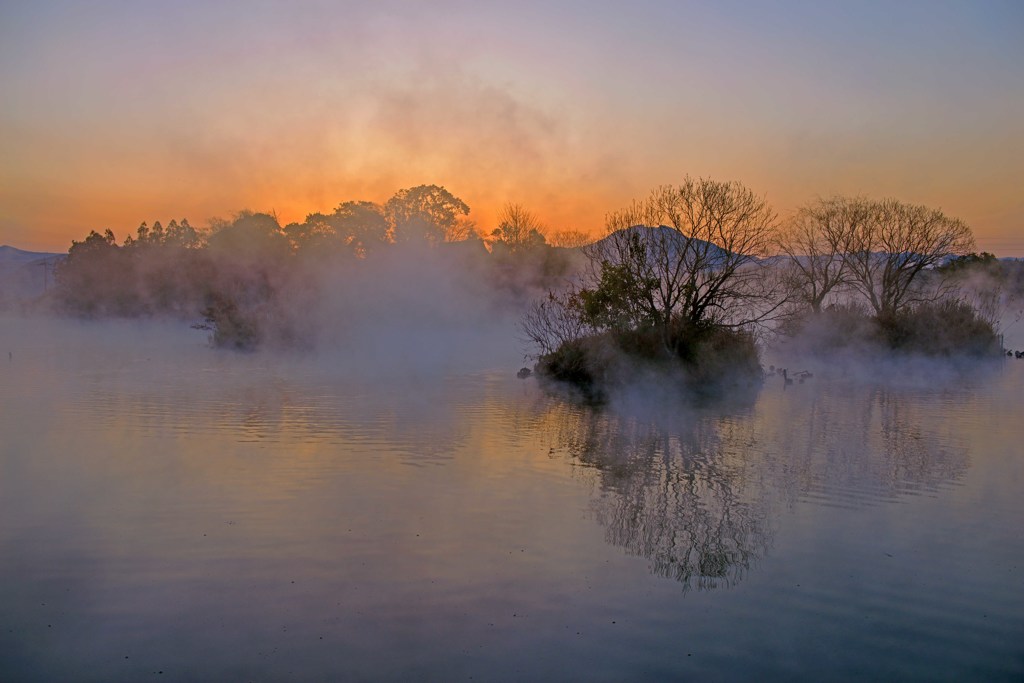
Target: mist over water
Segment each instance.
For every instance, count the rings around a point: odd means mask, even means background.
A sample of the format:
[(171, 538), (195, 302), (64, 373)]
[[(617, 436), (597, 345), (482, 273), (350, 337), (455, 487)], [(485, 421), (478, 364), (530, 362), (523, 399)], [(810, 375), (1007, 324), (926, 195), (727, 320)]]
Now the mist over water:
[[(444, 333), (403, 316), (346, 334), (318, 351), (233, 353), (209, 347), (207, 333), (172, 322), (84, 322), (8, 316), (0, 319), (0, 604), (0, 667), (4, 680), (213, 680), (255, 678), (482, 679), (486, 680), (672, 678), (1012, 680), (1024, 674), (1024, 612), (1019, 405), (1024, 363), (1013, 359), (937, 373), (934, 360), (873, 370), (865, 365), (819, 363), (802, 385), (771, 376), (750, 400), (695, 406), (655, 391), (627, 393), (602, 408), (574, 403), (514, 377), (508, 346), (486, 344), (509, 330), (508, 321), (471, 311)], [(798, 355), (776, 348), (763, 361), (797, 369)], [(378, 353), (386, 338), (410, 355), (390, 363)], [(389, 296), (397, 310), (415, 294), (399, 288)], [(453, 342), (472, 329), (478, 344)]]
[(922, 6), (722, 3), (399, 3), (125, 3), (6, 3), (0, 6), (0, 611), (0, 683), (144, 681), (1024, 681), (1024, 312), (1023, 94), (1022, 3)]

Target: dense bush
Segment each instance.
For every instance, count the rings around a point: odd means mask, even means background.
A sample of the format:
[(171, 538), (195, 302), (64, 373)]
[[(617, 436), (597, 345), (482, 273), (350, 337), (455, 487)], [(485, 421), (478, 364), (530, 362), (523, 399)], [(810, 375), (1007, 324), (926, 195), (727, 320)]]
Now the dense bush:
[(876, 321), (880, 338), (889, 347), (895, 350), (945, 356), (958, 355), (982, 356), (994, 354), (1000, 350), (999, 339), (992, 325), (980, 317), (973, 307), (962, 301), (941, 301), (917, 304), (899, 313), (878, 317)]
[(738, 388), (752, 388), (760, 385), (763, 373), (755, 340), (748, 333), (719, 326), (706, 325), (694, 326), (675, 321), (671, 346), (666, 348), (662, 329), (656, 326), (600, 333), (564, 343), (551, 352), (540, 356), (536, 368), (539, 377), (570, 385), (590, 400), (603, 400), (617, 387), (625, 386), (638, 377), (652, 377), (664, 380), (696, 396), (716, 396)]
[(781, 327), (780, 331), (784, 336), (797, 340), (810, 351), (825, 352), (864, 343), (876, 343), (876, 326), (866, 307), (858, 303), (831, 305), (818, 312), (810, 310), (787, 319)]
[(596, 361), (600, 354), (599, 349), (607, 344), (607, 338), (590, 337), (565, 343), (552, 352), (541, 356), (538, 360), (536, 370), (539, 377), (565, 383), (577, 389), (585, 396), (596, 399), (600, 393), (599, 382), (603, 375), (602, 369)]
[(760, 362), (758, 349), (753, 335), (745, 332), (726, 328), (717, 327), (708, 329), (695, 341), (692, 360), (685, 365), (691, 387), (699, 392), (712, 393), (731, 388), (755, 386), (761, 382), (763, 371)]
[(211, 341), (218, 347), (246, 351), (250, 351), (256, 348), (261, 340), (260, 326), (251, 311), (242, 311), (233, 301), (217, 296), (203, 312), (206, 321), (213, 333)]
[(782, 331), (794, 340), (804, 351), (824, 353), (852, 347), (867, 349), (876, 348), (891, 351), (937, 356), (950, 356), (959, 355), (976, 356), (995, 355), (999, 350), (999, 338), (991, 323), (983, 319), (972, 305), (958, 300), (944, 300), (933, 302), (923, 302), (908, 306), (896, 312), (871, 315), (865, 307), (856, 304), (834, 305), (818, 313), (810, 312), (788, 321)]

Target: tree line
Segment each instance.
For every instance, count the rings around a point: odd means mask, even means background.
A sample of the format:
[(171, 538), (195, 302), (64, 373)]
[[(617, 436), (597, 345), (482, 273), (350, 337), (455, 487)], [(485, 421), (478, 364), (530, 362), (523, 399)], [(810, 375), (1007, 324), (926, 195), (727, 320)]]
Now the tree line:
[[(330, 292), (320, 291), (317, 277), (330, 270), (341, 270), (374, 260), (393, 250), (457, 251), (485, 263), (488, 283), (511, 298), (526, 298), (568, 271), (568, 258), (551, 244), (539, 219), (521, 205), (510, 203), (503, 208), (496, 228), (484, 236), (469, 216), (471, 207), (440, 185), (423, 185), (399, 190), (385, 202), (344, 201), (331, 212), (310, 213), (304, 221), (281, 226), (275, 215), (243, 210), (229, 220), (213, 219), (205, 230), (193, 227), (186, 219), (142, 224), (119, 244), (112, 230), (92, 231), (81, 241), (73, 241), (66, 260), (58, 267), (50, 302), (62, 312), (83, 316), (138, 316), (166, 314), (204, 318), (219, 345), (251, 349), (271, 337), (285, 343), (302, 343), (302, 316), (287, 309), (298, 299), (310, 304), (319, 296), (330, 296)], [(565, 231), (551, 233), (555, 244), (580, 237)]]
[[(487, 263), (485, 282), (521, 302), (534, 299), (521, 325), (538, 358), (553, 359), (559, 349), (581, 362), (586, 339), (603, 338), (652, 358), (673, 358), (714, 369), (705, 347), (743, 347), (742, 357), (750, 359), (751, 337), (766, 331), (792, 330), (825, 319), (848, 326), (868, 320), (886, 335), (905, 323), (909, 313), (955, 315), (972, 324), (985, 313), (977, 302), (968, 306), (953, 285), (977, 259), (969, 226), (934, 209), (889, 199), (836, 197), (811, 201), (783, 222), (765, 199), (740, 183), (687, 176), (680, 185), (656, 187), (649, 195), (607, 216), (605, 237), (594, 242), (575, 230), (549, 231), (532, 211), (516, 203), (505, 204), (492, 231), (482, 231), (470, 217), (469, 205), (440, 185), (424, 185), (400, 190), (385, 202), (344, 201), (329, 213), (311, 213), (302, 221), (281, 226), (275, 215), (246, 211), (198, 230), (186, 220), (141, 225), (119, 245), (110, 229), (73, 242), (67, 259), (59, 266), (52, 301), (63, 311), (79, 315), (204, 315), (218, 343), (250, 349), (267, 337), (266, 319), (275, 319), (283, 337), (301, 338), (301, 325), (276, 302), (281, 292), (323, 295), (309, 279), (309, 270), (371, 261), (391, 249), (433, 249), (451, 244)], [(582, 261), (555, 247), (579, 247)]]

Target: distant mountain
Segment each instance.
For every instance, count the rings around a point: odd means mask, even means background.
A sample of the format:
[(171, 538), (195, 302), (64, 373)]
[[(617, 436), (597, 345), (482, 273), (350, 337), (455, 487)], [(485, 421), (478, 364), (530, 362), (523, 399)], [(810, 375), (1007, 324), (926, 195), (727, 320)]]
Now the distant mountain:
[[(598, 249), (629, 233), (636, 233), (640, 238), (642, 243), (650, 246), (655, 245), (667, 244), (670, 250), (685, 251), (689, 241), (683, 234), (673, 228), (666, 226), (650, 227), (638, 225), (619, 230), (594, 243)], [(725, 262), (731, 253), (715, 244), (694, 238), (694, 244), (689, 244), (690, 253), (696, 252), (709, 264)], [(651, 258), (657, 255), (650, 253)], [(755, 257), (750, 260), (757, 261)]]
[(54, 267), (66, 258), (66, 254), (27, 251), (4, 245), (0, 249), (0, 310), (30, 302), (46, 292), (54, 283)]
[(66, 254), (43, 252), (32, 252), (19, 249), (3, 244), (0, 248), (0, 264), (26, 264), (46, 260), (59, 260), (65, 258)]

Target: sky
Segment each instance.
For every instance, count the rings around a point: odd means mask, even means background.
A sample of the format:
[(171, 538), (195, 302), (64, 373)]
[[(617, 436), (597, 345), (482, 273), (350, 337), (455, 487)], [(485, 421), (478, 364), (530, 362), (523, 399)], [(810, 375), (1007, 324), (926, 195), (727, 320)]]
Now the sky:
[(197, 227), (244, 209), (276, 212), (282, 225), (349, 200), (384, 201), (400, 188), (438, 183), (468, 203), (480, 228), (489, 233), (503, 204), (514, 201), (534, 211), (550, 229), (602, 234), (605, 214), (687, 175), (739, 181), (766, 197), (783, 219), (803, 203), (836, 194), (890, 197), (939, 208), (971, 225), (980, 250), (1024, 257), (1024, 2), (1009, 1), (849, 2), (629, 2), (254, 2), (60, 2), (0, 0), (0, 243), (31, 250), (62, 251), (91, 230), (112, 229), (120, 240), (144, 221), (188, 218)]

